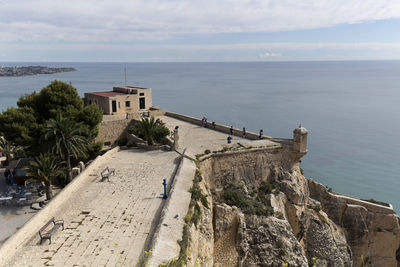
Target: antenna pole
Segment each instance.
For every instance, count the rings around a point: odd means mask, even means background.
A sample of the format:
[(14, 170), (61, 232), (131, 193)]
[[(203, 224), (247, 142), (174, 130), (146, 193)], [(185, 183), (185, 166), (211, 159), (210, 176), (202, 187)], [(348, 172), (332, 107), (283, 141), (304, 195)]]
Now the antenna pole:
[(125, 86), (127, 86), (127, 82), (126, 71), (126, 63), (124, 67), (125, 77)]

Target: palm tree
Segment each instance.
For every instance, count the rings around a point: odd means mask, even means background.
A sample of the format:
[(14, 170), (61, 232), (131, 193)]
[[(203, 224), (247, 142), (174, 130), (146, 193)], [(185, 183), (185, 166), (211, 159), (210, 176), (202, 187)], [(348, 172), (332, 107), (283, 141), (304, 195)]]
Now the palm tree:
[(7, 141), (4, 136), (0, 136), (0, 152), (2, 152), (6, 158), (5, 165), (9, 165), (8, 164), (12, 159), (25, 157), (25, 152), (24, 148), (20, 146), (16, 146)]
[(151, 145), (155, 142), (161, 142), (164, 138), (170, 134), (170, 132), (163, 122), (158, 119), (156, 121), (153, 116), (149, 119), (150, 118), (142, 118), (141, 122), (140, 120), (137, 125), (129, 129), (129, 132), (138, 136), (148, 142), (149, 145)]
[(54, 156), (48, 153), (44, 154), (41, 153), (39, 156), (34, 158), (34, 161), (30, 161), (30, 165), (31, 166), (27, 167), (28, 171), (27, 176), (33, 177), (32, 179), (42, 182), (44, 182), (45, 186), (46, 195), (46, 199), (49, 200), (52, 198), (53, 194), (52, 195), (51, 184), (52, 178), (58, 175), (60, 171), (59, 172), (58, 166), (56, 160)]
[(154, 136), (155, 130), (157, 126), (157, 122), (155, 121), (154, 117), (149, 118), (142, 118), (142, 119), (137, 126), (137, 129), (139, 133), (143, 138), (143, 139), (147, 141), (149, 145), (152, 145), (153, 143)]
[(72, 179), (71, 156), (77, 159), (79, 155), (83, 155), (86, 151), (86, 146), (87, 140), (81, 135), (81, 125), (76, 123), (76, 122), (67, 118), (63, 118), (60, 114), (54, 119), (50, 119), (47, 124), (44, 136), (45, 140), (49, 140), (54, 141), (53, 152), (59, 155), (65, 160), (67, 164), (68, 174), (68, 180), (71, 181)]

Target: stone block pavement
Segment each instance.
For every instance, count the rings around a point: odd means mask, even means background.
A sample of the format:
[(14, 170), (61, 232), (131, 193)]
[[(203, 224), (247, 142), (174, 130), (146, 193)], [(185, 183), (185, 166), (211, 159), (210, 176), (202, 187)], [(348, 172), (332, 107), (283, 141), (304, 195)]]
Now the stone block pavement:
[[(38, 234), (25, 247), (21, 248), (8, 266), (135, 266), (139, 258), (142, 254), (147, 237), (152, 230), (156, 215), (163, 201), (160, 197), (162, 190), (162, 178), (166, 178), (169, 183), (176, 167), (176, 163), (179, 155), (175, 152), (155, 151), (143, 151), (135, 149), (118, 151), (108, 163), (98, 167), (90, 176), (94, 179), (83, 187), (70, 204), (66, 210), (60, 211), (56, 219), (63, 219), (65, 223), (65, 230), (58, 229), (53, 235), (51, 245), (46, 239), (41, 246)], [(101, 181), (100, 172), (106, 167), (115, 168), (116, 176), (110, 176), (110, 181)]]
[(214, 130), (209, 126), (208, 128), (198, 125), (190, 123), (167, 116), (161, 116), (157, 118), (159, 118), (163, 121), (170, 130), (174, 130), (175, 126), (179, 126), (178, 132), (179, 134), (179, 140), (178, 142), (179, 146), (179, 150), (186, 149), (186, 154), (193, 157), (197, 154), (202, 154), (207, 149), (212, 151), (221, 149), (225, 146), (232, 146), (239, 143), (246, 146), (251, 146), (256, 147), (260, 146), (279, 145), (272, 141), (264, 139), (262, 140), (251, 140), (243, 138), (236, 136), (233, 137), (231, 144), (227, 144), (227, 140), (228, 134), (218, 131)]

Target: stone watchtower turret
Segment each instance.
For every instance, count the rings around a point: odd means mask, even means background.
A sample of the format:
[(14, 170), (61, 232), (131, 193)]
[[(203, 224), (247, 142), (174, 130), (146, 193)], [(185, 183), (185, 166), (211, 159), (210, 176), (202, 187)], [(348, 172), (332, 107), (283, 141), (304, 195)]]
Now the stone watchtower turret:
[(301, 157), (305, 155), (307, 152), (307, 137), (308, 133), (307, 129), (301, 126), (301, 123), (298, 128), (294, 129), (293, 134), (293, 151)]

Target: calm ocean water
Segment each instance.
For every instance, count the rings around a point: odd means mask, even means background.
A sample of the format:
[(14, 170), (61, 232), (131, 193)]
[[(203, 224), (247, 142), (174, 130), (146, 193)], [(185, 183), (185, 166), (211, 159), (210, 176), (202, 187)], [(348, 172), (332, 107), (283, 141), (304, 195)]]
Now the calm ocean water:
[[(350, 61), (346, 62), (285, 62), (263, 63), (126, 63), (127, 84), (153, 88), (153, 103), (169, 110), (199, 117), (206, 116), (209, 121), (215, 121), (240, 128), (244, 126), (249, 130), (257, 131), (262, 128), (266, 135), (288, 138), (292, 137), (292, 130), (301, 122), (309, 131), (309, 153), (302, 159), (302, 167), (307, 177), (311, 177), (338, 192), (366, 199), (372, 198), (391, 203), (400, 211), (400, 146), (399, 142), (400, 124), (400, 61)], [(0, 111), (16, 104), (16, 100), (22, 95), (40, 89), (55, 79), (73, 83), (82, 97), (84, 92), (110, 90), (112, 86), (124, 84), (124, 63), (40, 63), (40, 65), (74, 67), (79, 71), (67, 73), (11, 78), (0, 78)], [(0, 63), (4, 66), (25, 65), (32, 65), (32, 63)]]

